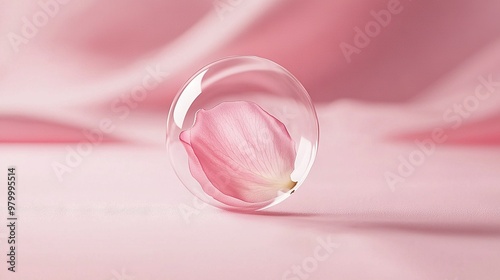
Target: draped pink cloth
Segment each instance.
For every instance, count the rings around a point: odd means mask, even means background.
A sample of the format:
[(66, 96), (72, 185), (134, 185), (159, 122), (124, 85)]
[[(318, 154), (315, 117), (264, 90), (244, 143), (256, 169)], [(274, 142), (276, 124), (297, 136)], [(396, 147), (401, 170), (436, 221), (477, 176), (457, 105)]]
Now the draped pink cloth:
[[(500, 32), (499, 1), (413, 1), (409, 0), (271, 1), (262, 0), (170, 1), (76, 1), (37, 0), (0, 2), (0, 185), (5, 186), (8, 165), (18, 167), (18, 260), (15, 274), (7, 270), (8, 264), (2, 260), (0, 279), (395, 279), (500, 279)], [(300, 80), (311, 95), (317, 109), (321, 130), (320, 148), (310, 176), (299, 190), (283, 203), (256, 215), (233, 213), (202, 205), (183, 187), (170, 166), (165, 147), (165, 121), (171, 101), (182, 84), (203, 65), (229, 55), (258, 55), (282, 64)], [(7, 260), (7, 227), (0, 226), (0, 252)], [(0, 191), (2, 224), (6, 222), (7, 189)], [(132, 97), (141, 88), (148, 88), (144, 95)], [(347, 54), (343, 44), (357, 49)]]

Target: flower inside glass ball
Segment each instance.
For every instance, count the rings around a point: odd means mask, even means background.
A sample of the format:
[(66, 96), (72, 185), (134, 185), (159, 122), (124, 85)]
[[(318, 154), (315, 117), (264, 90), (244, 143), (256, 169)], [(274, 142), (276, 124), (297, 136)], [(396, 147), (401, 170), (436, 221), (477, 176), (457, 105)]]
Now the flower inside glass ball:
[(170, 161), (175, 172), (185, 187), (200, 200), (213, 206), (229, 210), (246, 211), (262, 210), (284, 201), (303, 184), (312, 166), (317, 152), (319, 133), (318, 121), (314, 106), (306, 90), (294, 76), (283, 67), (270, 60), (254, 56), (236, 56), (222, 59), (207, 65), (190, 77), (173, 100), (167, 121), (167, 144)]

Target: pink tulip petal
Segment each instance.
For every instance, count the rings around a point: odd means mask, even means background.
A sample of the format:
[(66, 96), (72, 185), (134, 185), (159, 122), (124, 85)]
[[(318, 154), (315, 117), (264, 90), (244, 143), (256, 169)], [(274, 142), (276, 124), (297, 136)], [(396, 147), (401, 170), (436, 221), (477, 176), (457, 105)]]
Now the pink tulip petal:
[(268, 201), (277, 197), (280, 192), (286, 192), (297, 184), (289, 178), (293, 170), (296, 153), (294, 143), (284, 125), (257, 105), (253, 103), (239, 101), (237, 102), (224, 102), (209, 110), (201, 110), (197, 112), (195, 123), (192, 128), (181, 133), (180, 138), (186, 149), (189, 159), (190, 170), (193, 176), (201, 185), (204, 191), (215, 199), (229, 205), (234, 205), (239, 202), (256, 203)]
[(189, 162), (189, 167), (192, 175), (200, 184), (205, 192), (216, 200), (228, 205), (238, 207), (243, 207), (248, 206), (248, 204), (238, 199), (227, 196), (222, 193), (216, 188), (212, 184), (208, 179), (205, 174), (202, 168), (200, 163), (195, 155), (190, 143), (190, 131), (185, 131), (181, 133), (180, 138), (188, 154)]

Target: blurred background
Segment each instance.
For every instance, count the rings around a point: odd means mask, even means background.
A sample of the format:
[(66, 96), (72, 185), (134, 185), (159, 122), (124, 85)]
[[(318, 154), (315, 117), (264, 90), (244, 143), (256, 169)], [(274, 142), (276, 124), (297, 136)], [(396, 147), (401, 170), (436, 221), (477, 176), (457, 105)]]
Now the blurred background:
[[(0, 271), (1, 279), (406, 279), (496, 279), (500, 278), (500, 48), (500, 1), (324, 0), (254, 0), (116, 1), (76, 0), (4, 1), (0, 2), (0, 156), (0, 182), (6, 182), (6, 166), (17, 166), (19, 176), (19, 272), (9, 273), (3, 264)], [(179, 182), (169, 164), (165, 147), (166, 117), (175, 94), (192, 74), (208, 63), (232, 55), (255, 55), (273, 60), (292, 72), (309, 92), (316, 107), (321, 127), (320, 151), (310, 177), (296, 195), (261, 215), (245, 215), (220, 211), (195, 200)], [(324, 261), (313, 257), (320, 238), (331, 238), (338, 245)], [(6, 228), (1, 226), (0, 253), (7, 253)], [(0, 206), (6, 202), (6, 191), (0, 191)]]

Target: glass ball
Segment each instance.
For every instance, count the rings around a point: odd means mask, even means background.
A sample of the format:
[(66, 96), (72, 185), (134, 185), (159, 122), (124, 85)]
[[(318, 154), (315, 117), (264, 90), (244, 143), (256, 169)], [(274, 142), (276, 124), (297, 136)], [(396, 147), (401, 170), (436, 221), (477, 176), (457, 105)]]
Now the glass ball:
[[(308, 93), (298, 80), (289, 72), (281, 66), (270, 60), (253, 56), (236, 56), (222, 59), (205, 66), (189, 79), (175, 97), (170, 109), (167, 124), (167, 146), (170, 160), (177, 176), (187, 189), (197, 197), (208, 204), (224, 209), (246, 211), (261, 210), (283, 201), (296, 191), (304, 182), (313, 164), (318, 147), (319, 127), (316, 112)], [(241, 137), (255, 138), (250, 133), (257, 128), (256, 123), (269, 124), (269, 128), (263, 127), (262, 131), (268, 131), (269, 141), (263, 144), (249, 140), (253, 156), (246, 153), (248, 149), (242, 149)], [(283, 174), (287, 174), (289, 181), (282, 186), (271, 182), (280, 182), (270, 174)], [(247, 170), (248, 166), (257, 166), (258, 170), (279, 170), (259, 176)], [(235, 166), (247, 165), (229, 171), (227, 162), (236, 162)], [(223, 187), (217, 174), (228, 174)], [(183, 134), (191, 139), (189, 143), (182, 140)], [(284, 175), (275, 175), (281, 179)], [(216, 131), (219, 127), (223, 132)]]

